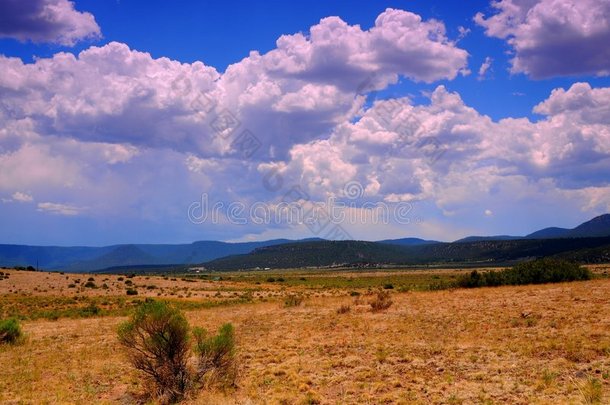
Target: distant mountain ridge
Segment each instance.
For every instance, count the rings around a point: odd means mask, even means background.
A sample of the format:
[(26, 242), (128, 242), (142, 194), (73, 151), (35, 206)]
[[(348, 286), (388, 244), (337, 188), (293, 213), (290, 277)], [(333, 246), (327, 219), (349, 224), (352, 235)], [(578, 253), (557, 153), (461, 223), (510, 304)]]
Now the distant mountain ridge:
[(400, 239), (388, 239), (379, 241), (379, 243), (398, 245), (405, 246), (409, 246), (424, 245), (429, 244), (442, 243), (434, 240), (426, 240), (418, 238), (402, 238)]
[(48, 270), (58, 270), (70, 272), (88, 272), (112, 267), (150, 265), (191, 264), (199, 263), (230, 255), (249, 253), (256, 248), (293, 242), (287, 239), (277, 239), (268, 241), (256, 242), (231, 243), (216, 241), (200, 241), (189, 244), (130, 244), (99, 247), (74, 247), (11, 245), (0, 245), (0, 266), (33, 266)]
[(486, 241), (509, 240), (525, 239), (522, 237), (506, 235), (497, 235), (495, 236), (471, 236), (467, 237), (454, 241), (454, 243), (469, 242)]
[(610, 236), (610, 214), (604, 214), (587, 221), (572, 229), (554, 227), (550, 227), (539, 230), (524, 236), (496, 235), (498, 236), (469, 236), (453, 242), (469, 242), (491, 240), (506, 240), (529, 239), (573, 238), (592, 237), (601, 237)]
[[(188, 265), (214, 262), (215, 260), (237, 255), (246, 255), (258, 249), (256, 258), (274, 251), (264, 249), (272, 246), (305, 244), (309, 250), (310, 254), (320, 254), (318, 248), (311, 250), (310, 242), (322, 242), (318, 237), (296, 241), (285, 239), (251, 242), (232, 243), (216, 241), (200, 241), (189, 244), (128, 244), (99, 247), (77, 246), (73, 247), (12, 245), (0, 245), (0, 266), (32, 266), (47, 270), (58, 270), (72, 272), (87, 272), (119, 267), (141, 266)], [(504, 250), (510, 241), (576, 238), (597, 238), (610, 236), (610, 214), (605, 214), (594, 218), (572, 229), (558, 228), (546, 228), (522, 237), (504, 235), (496, 236), (472, 236), (450, 243), (414, 238), (389, 239), (376, 242), (365, 242), (369, 245), (346, 245), (353, 249), (345, 254), (337, 251), (332, 243), (322, 250), (326, 256), (329, 252), (339, 255), (335, 258), (327, 258), (322, 261), (332, 263), (341, 261), (354, 262), (360, 259), (364, 262), (386, 262), (392, 258), (397, 258), (401, 248), (410, 248), (414, 252), (435, 260), (440, 259), (440, 255), (445, 255), (447, 259), (468, 259), (465, 252), (470, 252), (470, 247), (476, 252), (494, 248), (494, 242), (501, 241), (506, 242), (495, 247)], [(588, 247), (594, 252), (606, 252), (605, 248), (596, 245)], [(307, 249), (301, 250), (293, 247), (292, 253), (299, 255)], [(455, 246), (463, 243), (470, 244), (466, 248)], [(301, 260), (302, 263), (317, 262), (313, 261)], [(478, 252), (473, 257), (482, 257)], [(355, 253), (355, 258), (351, 256), (349, 252)], [(417, 257), (412, 261), (421, 262)], [(486, 260), (491, 259), (484, 255)]]
[(248, 254), (223, 257), (200, 265), (211, 271), (228, 271), (271, 268), (276, 269), (315, 267), (341, 267), (346, 266), (363, 267), (383, 265), (442, 265), (453, 264), (484, 265), (503, 264), (533, 258), (562, 255), (562, 257), (575, 258), (582, 262), (597, 263), (607, 259), (610, 249), (610, 237), (596, 238), (527, 239), (424, 244), (407, 246), (395, 245), (375, 242), (353, 241), (325, 241), (276, 245), (257, 249)]
[(571, 231), (570, 229), (564, 228), (553, 227), (549, 227), (532, 233), (525, 236), (525, 238), (532, 239), (561, 238), (560, 237), (567, 235), (567, 233)]

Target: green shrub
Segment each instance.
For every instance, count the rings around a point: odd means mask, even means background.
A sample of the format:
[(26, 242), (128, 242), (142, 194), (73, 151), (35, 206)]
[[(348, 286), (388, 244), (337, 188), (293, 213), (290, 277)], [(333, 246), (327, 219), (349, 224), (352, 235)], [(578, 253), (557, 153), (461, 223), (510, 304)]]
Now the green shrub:
[(437, 280), (439, 281), (434, 281), (427, 287), (431, 291), (439, 291), (454, 288), (455, 284), (451, 282), (448, 282), (443, 280)]
[(101, 309), (97, 306), (95, 304), (91, 304), (88, 306), (80, 309), (79, 314), (80, 315), (84, 317), (90, 317), (98, 315), (101, 313)]
[(166, 303), (147, 298), (135, 310), (130, 319), (119, 326), (118, 337), (119, 341), (126, 349), (128, 357), (134, 367), (143, 373), (151, 390), (161, 403), (170, 403), (178, 401), (186, 395), (188, 390), (194, 387), (194, 383), (205, 378), (207, 382), (217, 381), (233, 385), (237, 375), (235, 357), (235, 335), (233, 326), (229, 323), (222, 326), (216, 336), (210, 336), (203, 328), (194, 328), (196, 362), (192, 367), (188, 367), (191, 348), (189, 337), (190, 326), (179, 309)]
[(387, 284), (384, 284), (383, 288), (386, 289), (392, 289), (394, 288), (393, 284), (389, 283), (385, 283)]
[(133, 366), (144, 374), (154, 390), (155, 394), (165, 402), (172, 402), (182, 399), (190, 383), (190, 377), (187, 365), (189, 350), (189, 324), (179, 310), (165, 303), (152, 300), (147, 300), (136, 308), (135, 312), (128, 321), (120, 325), (118, 332), (119, 341), (127, 350), (128, 356)]
[(5, 320), (0, 321), (0, 344), (15, 344), (19, 342), (23, 337), (23, 333), (20, 324), (16, 318), (10, 318)]
[(478, 272), (476, 269), (470, 273), (459, 278), (457, 282), (458, 287), (470, 288), (490, 286), (513, 285), (538, 284), (585, 280), (589, 280), (592, 276), (589, 270), (577, 264), (568, 261), (549, 258), (546, 258), (537, 260), (521, 263), (513, 267), (499, 271)]
[(93, 289), (97, 288), (96, 284), (92, 281), (87, 281), (84, 285), (84, 287), (89, 288), (93, 288)]
[(575, 263), (563, 260), (546, 258), (544, 259), (521, 263), (510, 269), (504, 270), (503, 274), (506, 284), (516, 285), (521, 284), (535, 284), (585, 280), (591, 279), (592, 275), (589, 270)]
[(235, 340), (234, 327), (229, 322), (220, 328), (218, 334), (214, 336), (210, 336), (206, 330), (202, 328), (195, 328), (193, 332), (195, 339), (195, 350), (198, 357), (198, 368), (197, 372), (200, 379), (205, 378), (209, 381), (216, 381), (221, 382), (225, 385), (234, 385), (236, 376), (235, 347)]
[(126, 294), (131, 296), (136, 295), (138, 295), (138, 291), (136, 289), (132, 289), (130, 288), (126, 290)]

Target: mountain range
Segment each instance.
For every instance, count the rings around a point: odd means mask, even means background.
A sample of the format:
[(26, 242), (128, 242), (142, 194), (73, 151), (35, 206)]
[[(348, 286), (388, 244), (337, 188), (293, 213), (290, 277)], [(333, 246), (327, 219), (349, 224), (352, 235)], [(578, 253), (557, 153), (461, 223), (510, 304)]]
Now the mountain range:
[(545, 228), (534, 232), (524, 236), (511, 236), (507, 235), (487, 236), (470, 236), (454, 242), (469, 242), (487, 240), (505, 240), (530, 239), (572, 238), (593, 237), (599, 237), (610, 236), (610, 214), (606, 214), (594, 218), (572, 229), (553, 227)]
[[(374, 242), (348, 241), (336, 242), (313, 238), (295, 241), (286, 239), (253, 242), (231, 243), (216, 241), (200, 241), (189, 244), (128, 244), (99, 247), (66, 247), (52, 246), (0, 245), (0, 267), (33, 266), (41, 269), (74, 272), (88, 272), (106, 269), (154, 266), (203, 266), (210, 269), (223, 269), (279, 267), (326, 266), (341, 264), (374, 263), (414, 264), (452, 262), (515, 260), (524, 257), (552, 254), (568, 254), (579, 248), (582, 261), (594, 254), (602, 257), (606, 252), (606, 237), (610, 237), (610, 214), (604, 214), (571, 229), (559, 228), (546, 228), (524, 236), (472, 236), (450, 243), (414, 238), (391, 239)], [(582, 253), (583, 249), (590, 253)]]

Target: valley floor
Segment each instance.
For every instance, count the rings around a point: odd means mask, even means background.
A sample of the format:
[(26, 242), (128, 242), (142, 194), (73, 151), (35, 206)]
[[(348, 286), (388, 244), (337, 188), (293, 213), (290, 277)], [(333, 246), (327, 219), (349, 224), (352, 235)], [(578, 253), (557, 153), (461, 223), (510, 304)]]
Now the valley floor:
[[(281, 301), (272, 300), (186, 311), (190, 324), (214, 330), (227, 321), (235, 325), (238, 340), (240, 372), (236, 389), (202, 391), (186, 403), (272, 404), (331, 403), (557, 404), (610, 403), (610, 279), (598, 279), (590, 281), (548, 285), (434, 291), (396, 292), (392, 294), (393, 305), (384, 312), (371, 313), (367, 304), (372, 296), (310, 296), (298, 307), (284, 308)], [(0, 403), (132, 403), (142, 401), (143, 385), (126, 360), (116, 338), (117, 325), (126, 318), (108, 316), (96, 318), (23, 321), (22, 325), (28, 339), (19, 346), (0, 346)], [(350, 311), (341, 315), (336, 311), (342, 305), (350, 305)]]

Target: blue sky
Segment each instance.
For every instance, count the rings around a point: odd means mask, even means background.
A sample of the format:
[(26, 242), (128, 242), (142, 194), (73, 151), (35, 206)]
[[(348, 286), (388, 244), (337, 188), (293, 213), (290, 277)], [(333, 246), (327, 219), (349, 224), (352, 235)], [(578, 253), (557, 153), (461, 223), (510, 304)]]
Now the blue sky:
[[(415, 236), (449, 241), (470, 234), (524, 234), (546, 226), (571, 226), (610, 210), (608, 111), (602, 106), (609, 104), (609, 5), (607, 1), (540, 0), (531, 2), (504, 0), (494, 6), (489, 2), (404, 1), (252, 2), (37, 0), (23, 8), (8, 0), (0, 8), (8, 18), (0, 30), (0, 51), (5, 77), (1, 80), (0, 187), (0, 242), (42, 244), (172, 243), (206, 239), (236, 240), (330, 236), (328, 229), (338, 226), (352, 239), (376, 239)], [(322, 231), (294, 223), (258, 223), (248, 214), (246, 222), (226, 219), (228, 205), (235, 202), (250, 210), (262, 203), (271, 214), (294, 186), (303, 191), (310, 203), (325, 204), (334, 199), (369, 219), (360, 221), (336, 221)], [(201, 221), (189, 217), (189, 209), (204, 197), (223, 205), (224, 219)], [(365, 204), (377, 204), (393, 212), (408, 208), (408, 220), (372, 221)], [(240, 123), (236, 133), (221, 135), (212, 123), (225, 110)], [(246, 128), (260, 146), (250, 157), (234, 143)], [(284, 185), (275, 192), (263, 184), (268, 173), (280, 173)], [(398, 99), (402, 105), (389, 119), (377, 116), (376, 107), (392, 106)], [(192, 101), (202, 96), (215, 102), (214, 110), (203, 113)], [(398, 134), (405, 122), (415, 123), (408, 142)], [(56, 15), (52, 25), (39, 10), (52, 6)], [(355, 199), (345, 195), (347, 184), (360, 186)], [(374, 82), (358, 95), (357, 86), (372, 77)], [(178, 79), (188, 84), (188, 90), (175, 91)]]

